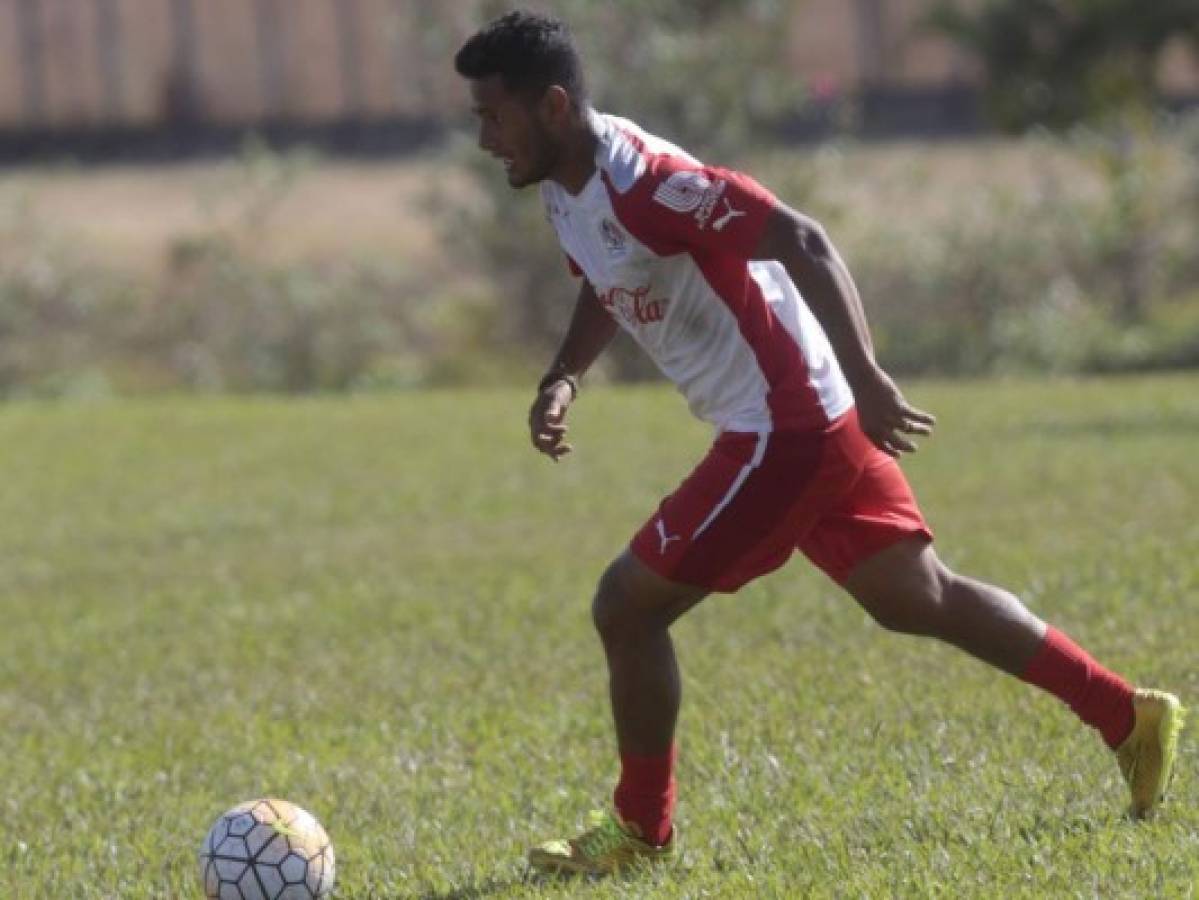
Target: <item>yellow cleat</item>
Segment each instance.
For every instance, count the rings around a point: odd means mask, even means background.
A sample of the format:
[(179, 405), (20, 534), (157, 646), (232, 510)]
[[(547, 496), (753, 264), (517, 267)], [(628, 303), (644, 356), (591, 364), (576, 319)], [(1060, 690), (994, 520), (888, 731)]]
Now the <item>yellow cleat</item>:
[(1134, 723), (1132, 732), (1116, 751), (1118, 764), (1131, 793), (1130, 816), (1136, 820), (1143, 820), (1151, 817), (1162, 800), (1171, 780), (1181, 730), (1183, 726), (1185, 710), (1176, 696), (1160, 691), (1137, 689), (1133, 697)]
[(599, 876), (612, 875), (624, 868), (643, 862), (650, 863), (673, 859), (675, 842), (673, 837), (665, 846), (657, 847), (642, 840), (636, 825), (624, 822), (614, 813), (594, 811), (589, 814), (588, 830), (574, 839), (549, 841), (531, 849), (528, 855), (529, 866), (542, 873), (555, 875), (580, 874)]

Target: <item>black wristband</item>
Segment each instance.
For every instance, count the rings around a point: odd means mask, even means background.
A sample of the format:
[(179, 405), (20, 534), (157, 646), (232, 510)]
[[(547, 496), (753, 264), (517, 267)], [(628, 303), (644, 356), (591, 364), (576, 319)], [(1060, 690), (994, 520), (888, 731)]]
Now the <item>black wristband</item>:
[(579, 385), (578, 381), (575, 377), (565, 373), (557, 372), (549, 372), (540, 381), (537, 389), (539, 394), (560, 381), (567, 383), (571, 391), (571, 397), (572, 401), (578, 396), (579, 390)]

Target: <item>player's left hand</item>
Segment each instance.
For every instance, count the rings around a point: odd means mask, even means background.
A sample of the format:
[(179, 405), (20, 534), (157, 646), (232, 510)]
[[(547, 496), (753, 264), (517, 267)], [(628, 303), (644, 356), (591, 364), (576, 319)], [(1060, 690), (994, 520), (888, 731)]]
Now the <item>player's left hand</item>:
[(530, 410), (528, 419), (531, 440), (535, 448), (556, 462), (574, 449), (565, 440), (568, 429), (565, 420), (566, 413), (573, 399), (573, 391), (565, 380), (554, 382), (538, 393)]
[(912, 441), (912, 436), (930, 436), (935, 424), (935, 416), (909, 405), (892, 379), (877, 367), (865, 384), (854, 385), (860, 427), (873, 443), (890, 456), (897, 458), (903, 453), (917, 451), (917, 445)]

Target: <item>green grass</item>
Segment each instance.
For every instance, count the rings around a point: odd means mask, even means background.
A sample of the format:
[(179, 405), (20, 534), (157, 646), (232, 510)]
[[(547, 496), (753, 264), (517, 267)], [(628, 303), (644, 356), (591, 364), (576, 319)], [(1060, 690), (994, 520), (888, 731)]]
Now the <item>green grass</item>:
[[(736, 596), (712, 598), (675, 627), (686, 689), (681, 725), (681, 863), (645, 876), (595, 884), (532, 883), (521, 862), (528, 841), (572, 830), (609, 795), (615, 771), (603, 662), (589, 619), (589, 595), (600, 569), (705, 449), (707, 435), (668, 390), (589, 390), (574, 411), (576, 454), (556, 467), (526, 447), (524, 392), (486, 391), (298, 401), (193, 399), (0, 407), (0, 898), (193, 897), (197, 889), (195, 852), (212, 818), (239, 799), (276, 794), (310, 808), (330, 830), (339, 856), (339, 897), (1033, 897), (1190, 896), (1199, 882), (1199, 796), (1194, 739), (1185, 734), (1175, 795), (1159, 823), (1135, 828), (1120, 817), (1126, 799), (1112, 758), (1062, 705), (934, 643), (886, 634), (801, 559)], [(906, 466), (949, 563), (1018, 591), (1034, 608), (1130, 678), (1197, 698), (1199, 377), (1152, 380), (909, 386), (910, 399), (939, 413), (939, 432)]]

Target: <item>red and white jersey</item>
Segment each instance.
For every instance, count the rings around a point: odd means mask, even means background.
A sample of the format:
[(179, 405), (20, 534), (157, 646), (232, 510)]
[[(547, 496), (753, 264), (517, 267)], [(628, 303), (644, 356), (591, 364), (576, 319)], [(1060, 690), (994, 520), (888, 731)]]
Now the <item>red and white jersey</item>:
[(776, 201), (767, 190), (742, 173), (703, 165), (679, 148), (618, 117), (593, 113), (593, 123), (600, 140), (596, 153), (597, 173), (576, 197), (549, 179), (540, 184), (545, 207), (574, 273), (587, 277), (605, 307), (648, 353), (685, 396), (693, 413), (724, 431), (820, 430), (850, 409), (854, 400), (827, 338), (780, 262), (750, 260)]

